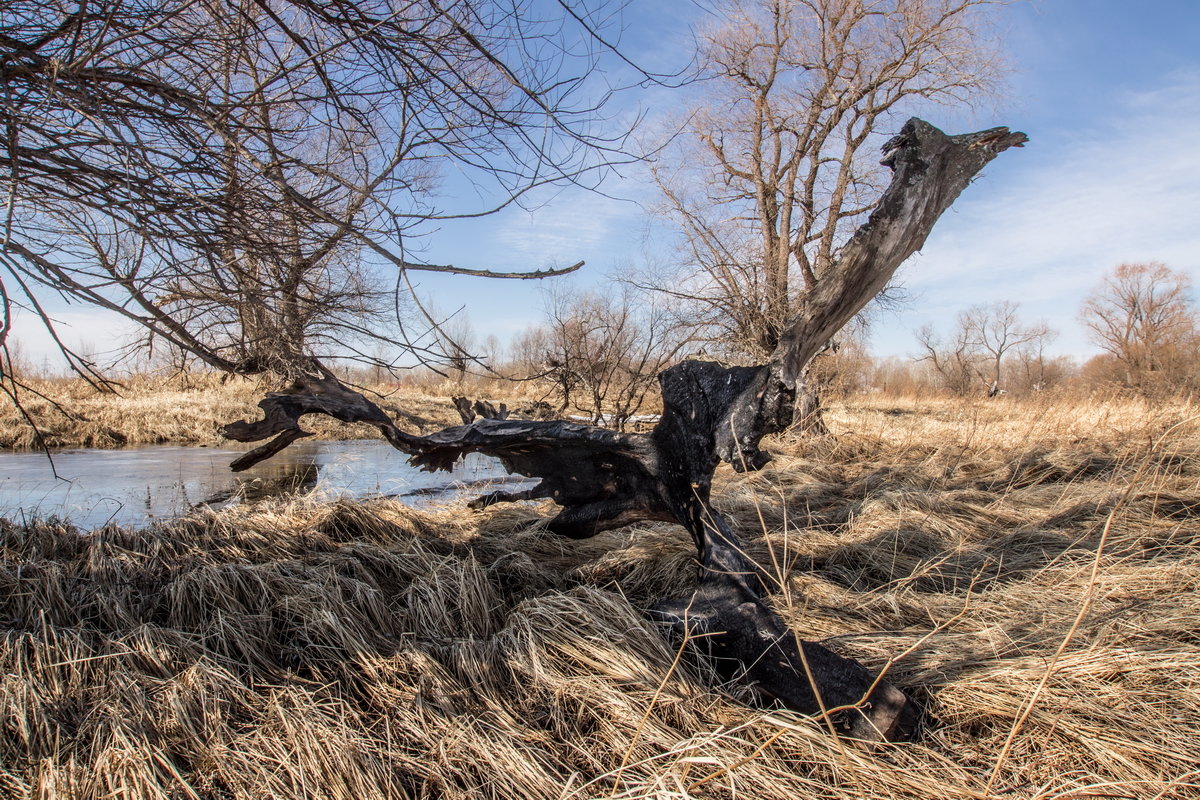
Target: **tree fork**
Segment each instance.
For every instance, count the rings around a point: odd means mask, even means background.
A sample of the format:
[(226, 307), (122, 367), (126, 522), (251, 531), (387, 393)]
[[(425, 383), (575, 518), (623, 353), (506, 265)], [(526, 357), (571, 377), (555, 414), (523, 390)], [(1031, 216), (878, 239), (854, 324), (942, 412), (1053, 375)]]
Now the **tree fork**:
[(686, 361), (659, 374), (664, 412), (651, 434), (626, 434), (568, 422), (483, 419), (420, 437), (400, 431), (376, 405), (342, 385), (314, 361), (314, 375), (300, 378), (289, 392), (273, 393), (261, 402), (264, 419), (227, 425), (226, 436), (242, 441), (275, 440), (239, 458), (232, 467), (239, 470), (270, 456), (306, 434), (297, 422), (305, 412), (374, 424), (393, 446), (409, 454), (412, 463), (427, 470), (449, 470), (463, 453), (480, 452), (497, 457), (508, 471), (541, 480), (534, 488), (517, 494), (493, 493), (479, 503), (547, 497), (562, 506), (548, 530), (577, 539), (642, 520), (679, 522), (692, 536), (699, 554), (699, 580), (691, 597), (662, 602), (652, 612), (702, 648), (724, 673), (748, 681), (758, 693), (805, 714), (828, 713), (835, 729), (852, 737), (874, 741), (904, 738), (911, 733), (918, 713), (905, 695), (858, 663), (795, 636), (767, 604), (760, 570), (747, 558), (737, 535), (710, 503), (711, 477), (722, 460), (738, 471), (757, 470), (771, 459), (759, 446), (764, 436), (784, 429), (791, 421), (803, 370), (824, 343), (884, 287), (901, 263), (921, 246), (935, 222), (986, 164), (1005, 149), (1022, 146), (1028, 137), (1001, 127), (953, 137), (914, 117), (886, 144), (883, 163), (893, 170), (893, 178), (874, 213), (843, 248), (840, 256), (784, 325), (779, 344), (766, 365), (728, 368), (710, 362)]

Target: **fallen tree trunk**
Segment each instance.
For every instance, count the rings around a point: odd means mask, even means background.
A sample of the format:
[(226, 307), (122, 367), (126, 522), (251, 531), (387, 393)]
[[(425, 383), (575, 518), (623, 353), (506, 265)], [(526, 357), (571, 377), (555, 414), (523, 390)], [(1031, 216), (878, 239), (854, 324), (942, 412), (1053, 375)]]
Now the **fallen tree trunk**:
[(1024, 144), (1026, 136), (1003, 128), (950, 137), (923, 121), (913, 119), (886, 146), (884, 163), (893, 169), (893, 178), (876, 211), (843, 248), (840, 257), (787, 322), (778, 348), (764, 366), (727, 368), (714, 363), (686, 361), (659, 375), (664, 411), (650, 435), (628, 434), (567, 422), (482, 419), (422, 437), (404, 433), (370, 401), (342, 386), (318, 363), (287, 392), (271, 394), (261, 402), (263, 420), (228, 425), (226, 435), (242, 441), (275, 440), (239, 458), (232, 467), (239, 470), (272, 455), (306, 434), (298, 424), (303, 413), (320, 413), (375, 425), (392, 445), (411, 455), (411, 462), (428, 470), (447, 470), (467, 451), (495, 455), (510, 472), (541, 479), (534, 488), (518, 493), (496, 492), (479, 499), (476, 504), (549, 497), (561, 507), (548, 529), (578, 539), (645, 519), (681, 523), (695, 539), (700, 565), (698, 585), (692, 596), (661, 602), (652, 612), (713, 658), (723, 673), (748, 681), (756, 691), (803, 713), (824, 715), (834, 728), (857, 739), (899, 739), (911, 732), (918, 714), (903, 693), (855, 662), (795, 636), (764, 601), (771, 581), (746, 557), (738, 537), (710, 502), (711, 476), (721, 460), (739, 471), (760, 469), (770, 458), (759, 446), (764, 435), (783, 430), (792, 420), (798, 382), (805, 366), (822, 345), (886, 284), (900, 264), (921, 246), (938, 217), (991, 159), (1004, 149)]

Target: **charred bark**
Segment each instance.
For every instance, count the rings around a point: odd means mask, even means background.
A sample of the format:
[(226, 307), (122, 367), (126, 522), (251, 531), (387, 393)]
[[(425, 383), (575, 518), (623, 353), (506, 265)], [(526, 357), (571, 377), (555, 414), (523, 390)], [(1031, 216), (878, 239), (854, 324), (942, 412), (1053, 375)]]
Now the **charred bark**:
[(489, 419), (508, 419), (510, 412), (505, 403), (500, 403), (498, 407), (489, 401), (481, 399), (472, 403), (468, 397), (453, 397), (452, 401), (462, 420), (463, 424), (471, 424), (476, 418)]
[(298, 439), (314, 435), (300, 427), (299, 421), (302, 416), (312, 413), (324, 414), (344, 422), (362, 422), (374, 425), (388, 442), (398, 449), (407, 452), (419, 438), (400, 430), (382, 409), (362, 395), (348, 388), (315, 359), (310, 359), (307, 370), (297, 376), (287, 391), (269, 393), (258, 405), (263, 411), (264, 417), (256, 422), (238, 421), (226, 425), (223, 430), (225, 437), (243, 442), (259, 441), (274, 436), (273, 440), (244, 454), (230, 464), (232, 471), (242, 471), (276, 454)]
[[(803, 369), (823, 344), (885, 285), (899, 265), (922, 245), (935, 220), (998, 152), (1024, 143), (1026, 136), (1002, 128), (951, 137), (914, 118), (887, 144), (885, 162), (895, 175), (878, 208), (841, 251), (841, 256), (786, 324), (778, 348), (764, 366), (727, 368), (708, 362), (687, 361), (659, 375), (664, 412), (650, 435), (628, 434), (560, 421), (524, 421), (486, 418), (421, 437), (401, 432), (373, 403), (340, 385), (322, 368), (288, 392), (269, 395), (261, 404), (265, 418), (257, 423), (235, 423), (225, 430), (230, 437), (244, 441), (278, 438), (235, 461), (235, 470), (272, 455), (305, 433), (297, 422), (303, 413), (325, 413), (342, 420), (369, 422), (419, 467), (431, 470), (448, 469), (467, 451), (496, 455), (510, 472), (540, 479), (534, 488), (518, 493), (495, 492), (476, 501), (478, 505), (521, 499), (550, 498), (562, 508), (549, 523), (550, 531), (577, 539), (646, 519), (678, 522), (691, 533), (699, 554), (699, 583), (691, 596), (661, 603), (653, 613), (703, 649), (725, 673), (750, 682), (758, 693), (807, 714), (823, 713), (841, 732), (867, 740), (902, 738), (911, 731), (917, 713), (905, 695), (855, 662), (795, 636), (765, 602), (767, 577), (748, 559), (732, 527), (710, 504), (713, 471), (722, 460), (738, 471), (759, 469), (770, 460), (760, 441), (791, 424)], [(481, 411), (462, 403), (463, 417)]]

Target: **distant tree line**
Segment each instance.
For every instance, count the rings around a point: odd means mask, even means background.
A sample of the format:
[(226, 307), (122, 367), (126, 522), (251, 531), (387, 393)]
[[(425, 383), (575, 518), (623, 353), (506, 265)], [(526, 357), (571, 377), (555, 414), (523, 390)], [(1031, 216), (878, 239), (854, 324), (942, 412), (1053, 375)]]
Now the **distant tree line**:
[[(1190, 294), (1190, 277), (1159, 262), (1121, 264), (1108, 273), (1083, 302), (1078, 317), (1102, 352), (1083, 363), (1048, 350), (1058, 335), (1046, 322), (1022, 320), (1019, 304), (1009, 301), (975, 305), (961, 311), (945, 333), (927, 325), (915, 331), (918, 350), (912, 357), (875, 358), (869, 351), (867, 324), (849, 325), (811, 364), (812, 379), (832, 398), (865, 393), (942, 394), (964, 397), (1026, 396), (1062, 389), (1119, 389), (1158, 397), (1195, 392), (1200, 386), (1200, 317)], [(543, 383), (561, 411), (587, 412), (599, 420), (606, 408), (625, 418), (641, 407), (648, 384), (664, 364), (684, 353), (704, 352), (705, 340), (688, 336), (694, 329), (662, 306), (646, 306), (646, 294), (623, 291), (609, 294), (555, 295), (548, 305), (545, 321), (517, 338), (504, 372)]]
[(1031, 392), (1047, 388), (1059, 376), (1045, 355), (1045, 347), (1056, 335), (1045, 323), (1023, 324), (1018, 317), (1018, 304), (1008, 301), (998, 303), (975, 305), (959, 313), (952, 331), (944, 339), (928, 324), (915, 332), (921, 351), (918, 360), (929, 365), (942, 388), (957, 396), (984, 392), (989, 398), (1010, 390), (1010, 385), (1018, 381)]
[[(960, 312), (945, 333), (927, 325), (915, 331), (917, 350), (912, 356), (875, 357), (868, 346), (869, 326), (861, 321), (848, 326), (811, 364), (812, 377), (832, 399), (865, 394), (975, 397), (1028, 396), (1061, 390), (1120, 390), (1156, 397), (1194, 393), (1200, 388), (1200, 315), (1191, 297), (1189, 276), (1159, 262), (1121, 264), (1108, 273), (1083, 302), (1078, 318), (1102, 352), (1080, 364), (1072, 357), (1047, 352), (1058, 334), (1044, 322), (1023, 321), (1018, 304), (1007, 301), (972, 306)], [(407, 385), (443, 394), (486, 393), (499, 399), (523, 397), (556, 416), (574, 416), (624, 430), (639, 414), (656, 413), (656, 376), (666, 367), (687, 356), (707, 355), (707, 345), (659, 294), (642, 292), (624, 282), (614, 282), (596, 289), (574, 290), (560, 286), (546, 291), (542, 319), (513, 338), (506, 347), (493, 335), (479, 341), (468, 318), (461, 313), (445, 324), (446, 347), (459, 346), (461, 354), (446, 365), (413, 365), (401, 370), (385, 370), (383, 355), (366, 367), (341, 366), (341, 377), (366, 386)], [(11, 369), (28, 377), (50, 377), (46, 369), (25, 356), (20, 339), (9, 343)], [(180, 372), (181, 364), (164, 353), (135, 363), (143, 371)], [(182, 371), (203, 369), (202, 362), (191, 362)]]
[(915, 331), (920, 350), (916, 364), (889, 362), (875, 381), (894, 391), (903, 384), (905, 392), (933, 386), (946, 393), (962, 396), (1005, 393), (1028, 394), (1064, 385), (1107, 386), (1156, 397), (1194, 393), (1200, 386), (1200, 315), (1191, 296), (1191, 279), (1185, 272), (1173, 270), (1160, 262), (1122, 263), (1107, 273), (1082, 304), (1078, 318), (1088, 331), (1090, 341), (1104, 352), (1078, 365), (1065, 356), (1047, 356), (1047, 347), (1057, 334), (1043, 322), (1027, 323), (1021, 320), (1017, 303), (1007, 302), (973, 306), (961, 312), (948, 334), (940, 334), (930, 325)]

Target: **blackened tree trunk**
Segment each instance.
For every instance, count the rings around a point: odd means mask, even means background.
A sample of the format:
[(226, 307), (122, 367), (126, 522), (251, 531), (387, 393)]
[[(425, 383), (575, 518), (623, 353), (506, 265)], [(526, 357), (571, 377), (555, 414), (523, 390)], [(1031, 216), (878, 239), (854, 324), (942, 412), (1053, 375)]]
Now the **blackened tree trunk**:
[(238, 470), (273, 454), (305, 435), (297, 420), (305, 413), (324, 413), (346, 421), (368, 421), (419, 467), (448, 470), (464, 452), (481, 452), (498, 457), (509, 471), (540, 479), (534, 488), (516, 493), (496, 492), (479, 499), (476, 504), (549, 497), (562, 507), (548, 529), (570, 538), (583, 538), (641, 520), (668, 520), (685, 526), (697, 546), (700, 567), (697, 587), (689, 597), (666, 600), (652, 612), (701, 645), (722, 670), (750, 682), (756, 691), (803, 713), (822, 714), (843, 733), (866, 740), (899, 739), (911, 731), (917, 713), (904, 694), (857, 663), (795, 636), (765, 602), (770, 580), (749, 559), (727, 520), (710, 505), (713, 472), (721, 460), (740, 471), (760, 469), (770, 458), (760, 447), (762, 438), (791, 424), (804, 368), (825, 342), (884, 287), (900, 264), (921, 246), (936, 220), (982, 168), (1002, 150), (1025, 143), (1026, 135), (1001, 128), (950, 137), (921, 120), (911, 119), (886, 146), (884, 162), (894, 176), (876, 211), (843, 248), (840, 258), (787, 321), (778, 346), (766, 365), (728, 368), (710, 362), (686, 361), (660, 373), (664, 414), (650, 435), (627, 434), (565, 422), (482, 419), (423, 437), (404, 433), (375, 405), (341, 385), (318, 364), (288, 392), (272, 394), (262, 401), (263, 420), (227, 426), (226, 434), (241, 441), (274, 440), (235, 461)]

